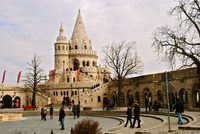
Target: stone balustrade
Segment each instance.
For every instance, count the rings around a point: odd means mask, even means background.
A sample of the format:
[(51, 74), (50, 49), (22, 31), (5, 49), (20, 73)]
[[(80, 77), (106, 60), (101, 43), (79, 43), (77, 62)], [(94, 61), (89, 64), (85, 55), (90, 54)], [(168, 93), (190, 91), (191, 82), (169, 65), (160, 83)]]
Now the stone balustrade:
[(17, 120), (21, 120), (22, 118), (22, 114), (0, 114), (0, 121), (8, 121)]

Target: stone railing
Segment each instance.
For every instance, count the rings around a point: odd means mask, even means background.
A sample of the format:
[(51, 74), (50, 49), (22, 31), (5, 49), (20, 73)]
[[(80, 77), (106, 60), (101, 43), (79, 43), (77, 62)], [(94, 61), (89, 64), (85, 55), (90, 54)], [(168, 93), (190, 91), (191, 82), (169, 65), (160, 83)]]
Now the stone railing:
[(22, 114), (0, 114), (0, 121), (8, 121), (17, 120), (21, 120), (22, 118)]

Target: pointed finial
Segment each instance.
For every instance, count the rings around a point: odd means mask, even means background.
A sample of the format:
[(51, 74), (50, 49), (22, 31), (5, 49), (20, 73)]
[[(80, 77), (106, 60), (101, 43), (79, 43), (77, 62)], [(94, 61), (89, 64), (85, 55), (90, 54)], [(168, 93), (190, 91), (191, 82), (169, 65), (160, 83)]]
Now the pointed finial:
[(60, 28), (60, 29), (64, 29), (62, 27), (62, 22)]
[(78, 13), (80, 14), (80, 9), (78, 9)]

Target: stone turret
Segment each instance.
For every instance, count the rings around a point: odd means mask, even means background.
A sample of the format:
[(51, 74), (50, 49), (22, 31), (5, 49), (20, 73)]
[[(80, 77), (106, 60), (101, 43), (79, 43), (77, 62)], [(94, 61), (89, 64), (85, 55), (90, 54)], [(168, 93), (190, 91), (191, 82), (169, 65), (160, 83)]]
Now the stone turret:
[(69, 50), (69, 45), (67, 41), (67, 39), (64, 35), (64, 30), (62, 24), (61, 25), (59, 31), (59, 37), (58, 35), (57, 40), (55, 44), (54, 43), (55, 51), (55, 56), (54, 54), (55, 60), (55, 69), (58, 71), (62, 71), (66, 69), (67, 68), (68, 68), (69, 56), (68, 58)]

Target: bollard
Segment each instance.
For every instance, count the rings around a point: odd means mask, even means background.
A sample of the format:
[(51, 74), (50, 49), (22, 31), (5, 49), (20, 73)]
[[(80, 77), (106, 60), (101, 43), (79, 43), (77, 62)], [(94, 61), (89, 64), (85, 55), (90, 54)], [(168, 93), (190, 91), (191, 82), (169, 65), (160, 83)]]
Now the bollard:
[(70, 132), (71, 130), (71, 134), (74, 134), (74, 130), (72, 126)]
[(50, 134), (54, 134), (53, 130), (51, 130)]

